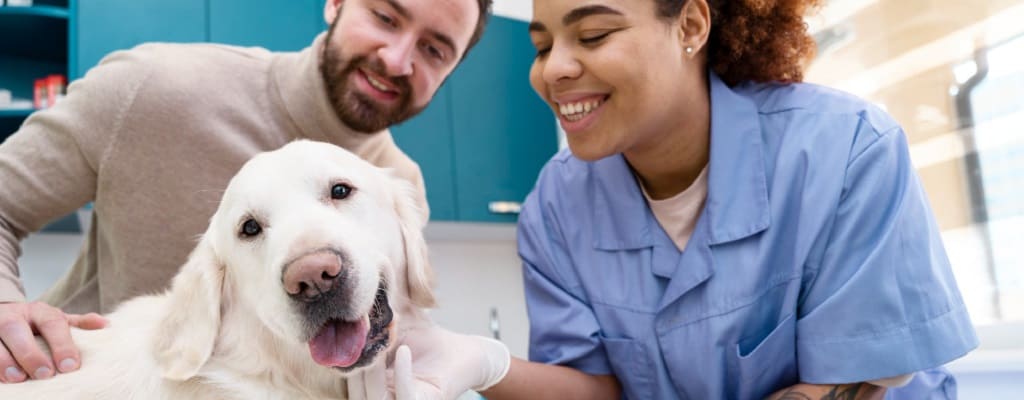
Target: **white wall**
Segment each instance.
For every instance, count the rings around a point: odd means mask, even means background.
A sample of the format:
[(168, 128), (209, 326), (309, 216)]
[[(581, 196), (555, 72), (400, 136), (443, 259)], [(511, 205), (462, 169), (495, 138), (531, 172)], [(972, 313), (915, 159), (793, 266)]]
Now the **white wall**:
[(525, 21), (530, 21), (532, 18), (532, 4), (533, 0), (494, 0), (492, 8), (492, 14)]
[(432, 317), (438, 324), (458, 332), (490, 336), (490, 309), (497, 308), (501, 341), (508, 345), (513, 356), (526, 358), (528, 347), (528, 321), (523, 290), (521, 264), (517, 254), (513, 225), (447, 223), (430, 223), (426, 232), (430, 255), (431, 265), (437, 275), (437, 289), (439, 307), (431, 312)]

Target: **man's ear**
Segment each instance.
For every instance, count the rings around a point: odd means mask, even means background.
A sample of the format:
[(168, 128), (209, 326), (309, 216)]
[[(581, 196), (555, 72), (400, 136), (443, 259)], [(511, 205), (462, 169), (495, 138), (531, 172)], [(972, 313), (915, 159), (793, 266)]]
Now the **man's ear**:
[(329, 26), (334, 22), (339, 12), (340, 12), (343, 0), (325, 0), (324, 15), (325, 21)]
[(395, 210), (399, 218), (400, 227), (404, 243), (406, 267), (406, 277), (409, 298), (414, 305), (425, 308), (433, 307), (437, 304), (433, 289), (433, 271), (429, 264), (427, 247), (423, 234), (423, 229), (426, 224), (427, 212), (417, 205), (417, 189), (405, 179), (395, 176), (393, 179), (396, 190), (394, 197), (395, 201)]
[(208, 237), (204, 236), (185, 264), (174, 278), (168, 295), (167, 308), (159, 324), (156, 333), (154, 353), (166, 379), (183, 381), (195, 376), (211, 355), (220, 324), (221, 297), (225, 271), (222, 263), (218, 261)]

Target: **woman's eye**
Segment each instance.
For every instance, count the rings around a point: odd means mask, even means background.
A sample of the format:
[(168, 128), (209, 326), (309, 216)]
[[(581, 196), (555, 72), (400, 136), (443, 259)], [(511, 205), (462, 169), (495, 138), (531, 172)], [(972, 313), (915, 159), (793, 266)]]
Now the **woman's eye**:
[(536, 53), (536, 57), (541, 57), (545, 56), (551, 51), (551, 47), (537, 47)]
[(580, 37), (580, 42), (584, 44), (594, 44), (598, 43), (604, 39), (613, 32), (608, 31), (599, 34)]
[(240, 233), (241, 237), (250, 238), (254, 237), (258, 235), (262, 232), (262, 228), (258, 222), (254, 219), (250, 218), (243, 223)]
[(349, 197), (352, 191), (352, 187), (346, 184), (334, 184), (331, 189), (331, 195), (332, 199), (339, 200)]

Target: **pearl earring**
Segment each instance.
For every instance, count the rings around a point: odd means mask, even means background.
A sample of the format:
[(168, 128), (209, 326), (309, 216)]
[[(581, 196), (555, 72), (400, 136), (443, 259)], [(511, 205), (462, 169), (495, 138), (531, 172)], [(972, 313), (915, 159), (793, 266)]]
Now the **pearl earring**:
[(693, 48), (688, 46), (688, 47), (685, 48), (685, 52), (688, 54), (692, 54), (693, 52)]

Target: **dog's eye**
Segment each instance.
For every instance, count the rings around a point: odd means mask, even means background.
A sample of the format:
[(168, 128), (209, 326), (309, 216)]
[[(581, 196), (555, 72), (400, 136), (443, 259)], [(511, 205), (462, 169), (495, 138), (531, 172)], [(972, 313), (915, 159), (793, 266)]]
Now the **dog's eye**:
[(339, 200), (347, 198), (352, 192), (352, 187), (346, 184), (335, 184), (331, 190), (331, 195), (332, 199)]
[(240, 234), (242, 237), (249, 238), (254, 237), (260, 234), (262, 230), (262, 228), (258, 222), (254, 219), (250, 218), (243, 223)]

